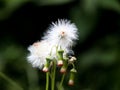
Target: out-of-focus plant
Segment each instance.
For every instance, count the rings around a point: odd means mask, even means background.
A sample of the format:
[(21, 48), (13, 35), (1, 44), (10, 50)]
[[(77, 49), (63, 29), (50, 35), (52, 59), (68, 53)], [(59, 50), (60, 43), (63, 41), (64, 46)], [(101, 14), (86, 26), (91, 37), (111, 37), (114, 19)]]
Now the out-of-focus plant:
[(39, 6), (43, 6), (54, 5), (60, 5), (68, 3), (74, 1), (72, 0), (1, 0), (0, 3), (0, 20), (3, 20), (9, 17), (12, 13), (13, 12), (20, 8), (22, 6), (26, 3), (34, 3)]
[(13, 14), (11, 13), (18, 9), (19, 8), (26, 3), (32, 2), (39, 6), (43, 6), (54, 5), (60, 5), (70, 3), (77, 1), (81, 1), (83, 3), (76, 7), (80, 10), (77, 12), (81, 12), (80, 9), (81, 5), (82, 6), (84, 11), (88, 13), (93, 13), (97, 11), (97, 8), (100, 8), (98, 7), (102, 8), (116, 10), (114, 11), (120, 12), (120, 5), (118, 0), (1, 0), (0, 3), (0, 19), (4, 19), (8, 17), (9, 17), (9, 15)]

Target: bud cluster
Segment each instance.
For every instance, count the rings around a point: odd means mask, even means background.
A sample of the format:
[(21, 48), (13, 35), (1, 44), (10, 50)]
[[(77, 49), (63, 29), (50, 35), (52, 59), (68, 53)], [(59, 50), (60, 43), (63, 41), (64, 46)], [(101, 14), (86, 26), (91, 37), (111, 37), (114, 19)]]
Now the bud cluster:
[[(51, 69), (53, 67), (52, 62), (53, 64), (54, 60), (57, 62), (56, 65), (59, 69), (60, 67), (60, 73), (62, 74), (66, 74), (67, 71), (69, 71), (69, 75), (70, 73), (69, 78), (68, 85), (73, 86), (71, 85), (75, 85), (74, 84), (75, 73), (77, 73), (77, 70), (75, 68), (75, 61), (77, 60), (76, 57), (67, 55), (67, 53), (64, 57), (64, 50), (60, 49), (61, 50), (55, 50), (57, 51), (56, 54), (56, 58), (52, 58), (52, 56), (50, 56), (46, 57), (46, 62), (42, 70), (43, 72), (47, 72), (51, 73), (52, 72)], [(68, 70), (68, 65), (69, 66), (72, 65), (72, 69)]]

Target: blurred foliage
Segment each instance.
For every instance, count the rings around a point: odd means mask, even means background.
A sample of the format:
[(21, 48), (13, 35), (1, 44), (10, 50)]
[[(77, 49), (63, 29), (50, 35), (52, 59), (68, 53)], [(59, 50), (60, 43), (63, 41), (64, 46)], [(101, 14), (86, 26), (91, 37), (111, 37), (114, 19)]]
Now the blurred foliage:
[(32, 1), (39, 5), (57, 5), (64, 4), (74, 1), (72, 0), (35, 0), (34, 2), (34, 0)]
[[(70, 8), (66, 10), (60, 9), (59, 8), (61, 14), (59, 15), (64, 17), (64, 15), (77, 25), (78, 28), (80, 33), (79, 34), (79, 39), (78, 44), (74, 48), (76, 55), (78, 59), (77, 64), (76, 62), (78, 72), (76, 76), (75, 86), (71, 87), (67, 85), (68, 77), (69, 76), (66, 77), (64, 85), (64, 90), (120, 90), (120, 34), (120, 0), (0, 0), (0, 30), (6, 31), (4, 36), (2, 36), (2, 31), (1, 34), (2, 38), (0, 40), (0, 90), (45, 90), (45, 74), (40, 71), (40, 70), (32, 68), (30, 64), (29, 65), (26, 59), (27, 55), (27, 48), (23, 43), (27, 41), (22, 39), (22, 43), (18, 40), (18, 37), (23, 39), (32, 40), (33, 36), (36, 36), (34, 35), (30, 35), (29, 36), (30, 32), (35, 32), (34, 29), (28, 30), (26, 30), (26, 27), (30, 29), (32, 27), (28, 19), (28, 25), (25, 21), (25, 25), (15, 26), (21, 29), (20, 31), (13, 32), (18, 35), (11, 39), (11, 38), (13, 34), (14, 33), (9, 33), (12, 35), (5, 34), (9, 31), (10, 32), (10, 28), (2, 28), (3, 23), (11, 18), (12, 18), (13, 14), (13, 13), (18, 12), (17, 11), (21, 13), (21, 8), (25, 6), (25, 5), (29, 3), (29, 4), (38, 7), (33, 9), (41, 10), (45, 8), (42, 7), (48, 7), (47, 9), (52, 11), (53, 8), (60, 7), (64, 6), (64, 8)], [(52, 13), (53, 14), (55, 18), (52, 19), (61, 18), (56, 16), (55, 16), (57, 12)], [(41, 17), (36, 15), (39, 20), (43, 17), (42, 16), (40, 12)], [(35, 33), (43, 33), (43, 32), (39, 30)], [(28, 43), (27, 42), (27, 46), (34, 42), (32, 42), (32, 41)], [(45, 19), (46, 24), (48, 23), (50, 19), (49, 20)], [(30, 8), (31, 13), (36, 13)], [(9, 24), (4, 24), (9, 26), (10, 22), (5, 22)], [(26, 34), (20, 32), (28, 32)], [(24, 30), (20, 28), (21, 27), (25, 28)], [(23, 16), (25, 12), (22, 12)], [(30, 18), (36, 18), (31, 16)], [(20, 19), (16, 18), (14, 18), (18, 20)], [(67, 16), (64, 14), (67, 13)], [(43, 26), (43, 22), (41, 26)], [(50, 8), (53, 7), (52, 9)], [(46, 9), (45, 10), (47, 13)]]
[(1, 0), (0, 3), (0, 19), (3, 19), (8, 17), (11, 13), (22, 5), (22, 4), (26, 2), (26, 0)]

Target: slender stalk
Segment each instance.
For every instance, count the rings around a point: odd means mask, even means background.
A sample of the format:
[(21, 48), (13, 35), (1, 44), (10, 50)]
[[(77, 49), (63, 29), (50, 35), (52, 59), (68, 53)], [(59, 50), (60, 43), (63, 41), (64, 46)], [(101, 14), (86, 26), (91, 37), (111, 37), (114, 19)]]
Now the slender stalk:
[(72, 65), (74, 69), (75, 67), (74, 63), (73, 62)]
[(65, 76), (65, 72), (62, 76), (59, 86), (58, 90), (62, 90), (62, 86)]
[(51, 90), (55, 90), (55, 81), (56, 69), (56, 60), (54, 60), (53, 65), (53, 71), (50, 73), (52, 73), (51, 84)]
[(49, 72), (46, 72), (46, 90), (49, 90)]

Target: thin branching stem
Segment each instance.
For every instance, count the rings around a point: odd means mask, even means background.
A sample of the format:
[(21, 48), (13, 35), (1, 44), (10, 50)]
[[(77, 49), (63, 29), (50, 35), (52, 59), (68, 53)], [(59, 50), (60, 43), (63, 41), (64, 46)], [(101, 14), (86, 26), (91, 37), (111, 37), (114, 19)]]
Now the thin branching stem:
[(46, 72), (46, 90), (49, 90), (49, 72)]

